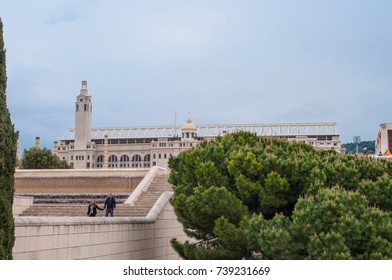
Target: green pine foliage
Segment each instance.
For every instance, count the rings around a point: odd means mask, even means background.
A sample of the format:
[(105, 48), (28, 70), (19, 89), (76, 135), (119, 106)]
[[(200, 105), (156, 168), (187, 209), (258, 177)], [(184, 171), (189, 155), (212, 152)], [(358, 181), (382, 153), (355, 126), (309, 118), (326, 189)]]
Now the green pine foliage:
[(21, 168), (24, 169), (71, 169), (70, 165), (64, 160), (60, 160), (57, 156), (52, 153), (50, 149), (44, 148), (42, 149), (34, 147), (29, 149), (24, 149), (23, 155), (23, 159), (21, 161)]
[(185, 259), (251, 259), (255, 258), (270, 259), (392, 259), (392, 162), (373, 158), (353, 155), (342, 155), (332, 151), (319, 151), (308, 145), (275, 138), (261, 138), (249, 132), (238, 132), (206, 142), (169, 160), (171, 172), (169, 181), (175, 186), (172, 204), (179, 220), (183, 225), (185, 232), (191, 239), (184, 243), (172, 239), (173, 248)]
[[(374, 140), (372, 141), (361, 141), (358, 145), (358, 153), (364, 153), (364, 148), (366, 148), (368, 154), (375, 154), (375, 142)], [(346, 144), (342, 144), (342, 147), (346, 149), (346, 154), (356, 154), (357, 150), (357, 144), (353, 143), (344, 143)]]
[(14, 189), (14, 175), (16, 163), (16, 152), (17, 134), (14, 129), (6, 101), (6, 87), (7, 83), (6, 66), (6, 54), (3, 37), (3, 24), (0, 18), (0, 259), (5, 260), (12, 259), (12, 251), (14, 243), (14, 222), (12, 212)]

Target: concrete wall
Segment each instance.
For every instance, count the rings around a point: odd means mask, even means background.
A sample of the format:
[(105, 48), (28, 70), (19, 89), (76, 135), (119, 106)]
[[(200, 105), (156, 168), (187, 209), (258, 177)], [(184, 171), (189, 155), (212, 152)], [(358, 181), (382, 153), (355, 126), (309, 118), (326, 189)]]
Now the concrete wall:
[(14, 199), (12, 209), (13, 215), (16, 216), (20, 215), (23, 211), (30, 207), (33, 203), (33, 197), (19, 196), (14, 196)]
[(89, 169), (79, 170), (72, 169), (68, 170), (16, 170), (15, 175), (15, 194), (53, 193), (51, 194), (60, 193), (131, 193), (148, 173), (149, 169), (103, 169), (87, 170)]
[(379, 152), (383, 153), (383, 155), (386, 151), (386, 149), (389, 149), (388, 136), (388, 130), (392, 130), (392, 124), (390, 123), (383, 123), (385, 124), (380, 124), (379, 127), (376, 138), (375, 149), (375, 153), (377, 156)]
[(80, 259), (125, 260), (131, 259), (148, 260), (155, 259), (159, 260), (180, 258), (170, 245), (170, 240), (175, 237), (180, 241), (184, 241), (186, 237), (169, 201), (172, 193), (164, 192), (146, 218), (102, 217), (93, 218), (85, 217), (15, 217), (15, 245), (13, 249), (13, 259), (18, 260), (76, 260)]

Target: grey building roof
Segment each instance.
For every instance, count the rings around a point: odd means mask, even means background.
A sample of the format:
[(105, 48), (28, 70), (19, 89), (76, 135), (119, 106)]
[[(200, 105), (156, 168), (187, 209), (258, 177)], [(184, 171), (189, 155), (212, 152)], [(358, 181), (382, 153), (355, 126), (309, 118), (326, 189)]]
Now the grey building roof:
[[(326, 123), (308, 123), (274, 124), (232, 124), (210, 125), (197, 125), (197, 133), (198, 137), (212, 137), (222, 135), (225, 133), (231, 133), (241, 131), (246, 131), (255, 133), (260, 136), (306, 136), (329, 135), (333, 135), (338, 136), (339, 134), (336, 127), (336, 123), (332, 122)], [(181, 126), (156, 126), (134, 127), (112, 128), (93, 128), (91, 131), (91, 139), (104, 139), (105, 135), (110, 139), (133, 138), (153, 138), (181, 136)], [(69, 128), (60, 140), (75, 140), (75, 128)]]

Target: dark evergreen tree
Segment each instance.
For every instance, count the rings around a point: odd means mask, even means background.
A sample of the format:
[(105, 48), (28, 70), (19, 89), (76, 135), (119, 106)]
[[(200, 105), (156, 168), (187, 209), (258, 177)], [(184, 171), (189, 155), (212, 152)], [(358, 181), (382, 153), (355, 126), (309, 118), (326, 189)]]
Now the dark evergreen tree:
[(262, 138), (248, 132), (238, 132), (209, 142), (205, 142), (168, 160), (171, 172), (169, 181), (175, 186), (172, 204), (179, 220), (183, 224), (185, 232), (193, 240), (183, 243), (173, 239), (172, 244), (174, 248), (184, 259), (234, 259), (262, 257), (264, 259), (392, 259), (392, 162), (368, 157), (359, 157), (355, 155), (343, 155), (331, 150), (324, 151), (316, 150), (309, 145), (273, 138)]
[(299, 199), (291, 218), (280, 215), (276, 215), (271, 221), (255, 215), (250, 221), (247, 233), (248, 245), (252, 250), (262, 253), (263, 259), (355, 259), (361, 260), (378, 259), (392, 259), (392, 236), (391, 217), (390, 213), (371, 206), (366, 197), (357, 192), (348, 191), (338, 187), (328, 189), (320, 189), (315, 196), (308, 196)]
[(12, 259), (12, 251), (14, 244), (14, 222), (12, 213), (12, 209), (14, 192), (14, 177), (16, 162), (16, 156), (17, 134), (12, 123), (6, 101), (6, 87), (7, 83), (6, 66), (6, 51), (4, 46), (3, 33), (3, 24), (0, 17), (0, 259)]
[(29, 149), (24, 149), (23, 156), (21, 163), (21, 168), (24, 169), (71, 169), (70, 165), (64, 160), (61, 160), (48, 149), (46, 148), (41, 149), (34, 147)]

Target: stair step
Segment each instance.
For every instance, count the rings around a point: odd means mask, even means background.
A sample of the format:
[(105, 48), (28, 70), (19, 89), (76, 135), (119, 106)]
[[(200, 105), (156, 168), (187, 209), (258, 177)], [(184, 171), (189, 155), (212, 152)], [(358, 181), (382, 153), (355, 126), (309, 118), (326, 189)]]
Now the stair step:
[[(108, 194), (43, 194), (24, 194), (25, 196), (34, 196), (34, 204), (22, 213), (20, 216), (86, 216), (89, 200), (96, 199), (98, 206), (103, 207), (104, 201)], [(167, 182), (168, 178), (168, 174), (158, 174), (153, 180), (147, 190), (143, 192), (133, 206), (123, 204), (130, 194), (128, 193), (120, 193), (113, 195), (116, 199), (117, 205), (113, 215), (119, 217), (123, 216), (127, 217), (138, 216), (136, 217), (146, 216), (164, 191), (173, 191), (173, 187)], [(97, 210), (97, 216), (100, 217), (105, 216), (105, 211)]]

